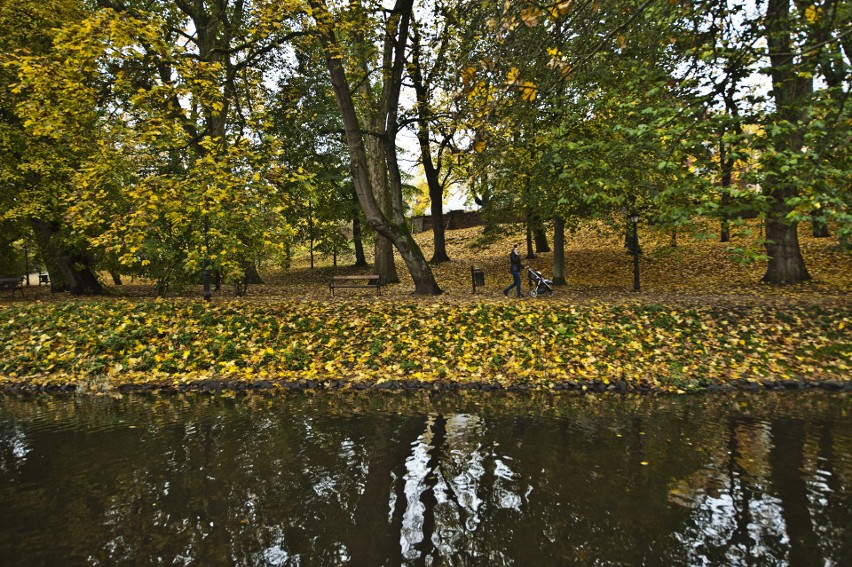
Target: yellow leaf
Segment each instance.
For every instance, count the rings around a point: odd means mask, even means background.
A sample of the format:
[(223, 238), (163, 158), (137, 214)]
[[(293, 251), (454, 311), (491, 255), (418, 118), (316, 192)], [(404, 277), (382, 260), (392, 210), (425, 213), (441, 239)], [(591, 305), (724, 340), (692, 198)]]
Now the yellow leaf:
[(520, 72), (517, 67), (512, 67), (507, 75), (507, 84), (514, 84), (517, 80), (519, 76)]
[(537, 95), (537, 86), (533, 83), (528, 81), (524, 81), (520, 86), (521, 94), (523, 100), (529, 102), (534, 101)]
[(819, 19), (821, 10), (815, 6), (811, 5), (805, 9), (805, 18), (809, 23), (814, 24)]

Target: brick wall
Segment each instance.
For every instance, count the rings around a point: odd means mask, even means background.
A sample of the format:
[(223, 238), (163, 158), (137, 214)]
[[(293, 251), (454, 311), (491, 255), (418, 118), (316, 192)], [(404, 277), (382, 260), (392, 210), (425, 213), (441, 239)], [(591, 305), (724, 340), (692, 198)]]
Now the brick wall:
[[(479, 211), (473, 211), (456, 210), (443, 213), (443, 218), (446, 230), (454, 230), (473, 227), (483, 225)], [(431, 231), (433, 227), (432, 218), (429, 214), (410, 218), (413, 233)]]

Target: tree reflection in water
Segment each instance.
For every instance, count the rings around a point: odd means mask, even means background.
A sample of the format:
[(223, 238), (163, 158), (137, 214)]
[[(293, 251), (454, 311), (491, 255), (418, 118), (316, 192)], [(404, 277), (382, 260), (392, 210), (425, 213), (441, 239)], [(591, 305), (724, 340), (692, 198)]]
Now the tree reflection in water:
[(806, 393), (684, 397), (598, 396), (575, 397), (484, 395), (438, 396), (420, 393), (394, 396), (311, 394), (273, 398), (184, 396), (111, 400), (0, 398), (0, 558), (9, 565), (64, 563), (108, 564), (293, 565), (507, 565), (621, 564), (676, 565), (851, 564), (852, 433), (849, 396)]

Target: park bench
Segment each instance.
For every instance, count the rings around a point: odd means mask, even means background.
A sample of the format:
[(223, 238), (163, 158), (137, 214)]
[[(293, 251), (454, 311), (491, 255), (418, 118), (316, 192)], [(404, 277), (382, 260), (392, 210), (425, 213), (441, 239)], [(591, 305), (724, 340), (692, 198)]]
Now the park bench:
[(329, 288), (333, 297), (335, 288), (353, 288), (370, 289), (375, 288), (378, 294), (380, 294), (381, 283), (381, 279), (379, 275), (353, 275), (347, 276), (335, 275), (330, 278), (329, 283)]
[(10, 277), (4, 276), (0, 276), (0, 290), (11, 290), (14, 297), (15, 291), (20, 291), (23, 297), (23, 286), (24, 276), (14, 276)]

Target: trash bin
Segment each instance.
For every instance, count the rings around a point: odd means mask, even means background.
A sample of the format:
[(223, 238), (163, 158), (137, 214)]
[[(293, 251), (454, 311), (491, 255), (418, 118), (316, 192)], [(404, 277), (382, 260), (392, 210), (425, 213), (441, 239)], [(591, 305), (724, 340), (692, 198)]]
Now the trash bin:
[(485, 283), (484, 270), (480, 268), (472, 267), (471, 268), (472, 292), (475, 293), (477, 287), (484, 287)]

